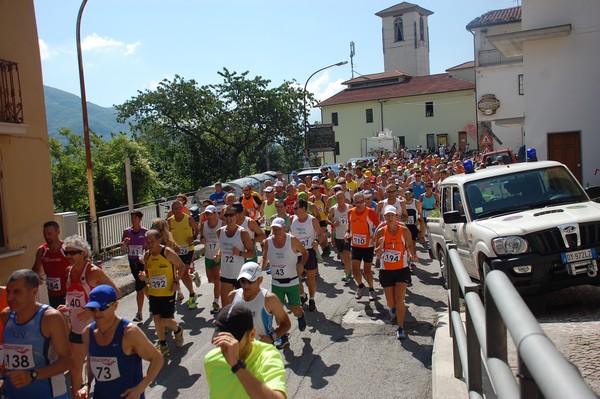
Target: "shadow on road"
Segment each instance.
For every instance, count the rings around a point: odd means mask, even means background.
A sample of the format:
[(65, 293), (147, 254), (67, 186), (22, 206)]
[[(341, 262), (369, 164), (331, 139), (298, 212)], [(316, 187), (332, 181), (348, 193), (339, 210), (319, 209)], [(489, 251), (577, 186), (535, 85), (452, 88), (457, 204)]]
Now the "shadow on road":
[[(284, 349), (283, 354), (288, 363), (286, 367), (297, 375), (302, 376), (311, 380), (311, 388), (316, 389), (324, 388), (329, 383), (325, 377), (330, 377), (335, 375), (340, 368), (340, 364), (326, 365), (323, 361), (321, 355), (314, 355), (314, 350), (311, 343), (313, 339), (306, 337), (302, 338), (303, 344), (302, 351), (299, 356), (295, 356), (294, 351), (288, 347)], [(291, 397), (295, 396), (290, 394)]]

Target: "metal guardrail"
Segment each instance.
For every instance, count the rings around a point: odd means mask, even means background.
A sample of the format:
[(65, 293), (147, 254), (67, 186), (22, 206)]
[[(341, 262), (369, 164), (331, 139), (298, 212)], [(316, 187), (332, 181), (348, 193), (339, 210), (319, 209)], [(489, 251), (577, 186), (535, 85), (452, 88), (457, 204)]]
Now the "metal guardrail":
[[(98, 218), (100, 236), (100, 249), (103, 251), (109, 248), (120, 245), (124, 229), (131, 225), (130, 218), (130, 211), (123, 211), (120, 212), (104, 216)], [(151, 205), (134, 209), (143, 212), (144, 216), (142, 220), (142, 226), (148, 229), (152, 223), (152, 219), (159, 217), (158, 212), (158, 205)]]
[[(496, 270), (487, 274), (485, 280), (485, 308), (479, 294), (479, 285), (473, 282), (468, 275), (456, 248), (456, 244), (446, 243), (449, 293), (450, 333), (453, 339), (454, 377), (461, 378), (465, 374), (469, 398), (483, 398), (482, 365), (482, 354), (488, 370), (488, 375), (499, 398), (576, 398), (580, 399), (597, 398), (581, 376), (577, 368), (564, 357), (544, 333), (539, 324), (504, 272)], [(514, 376), (507, 359), (507, 328), (510, 333), (518, 352), (518, 382)], [(460, 293), (465, 299), (466, 329), (464, 328), (460, 312)]]

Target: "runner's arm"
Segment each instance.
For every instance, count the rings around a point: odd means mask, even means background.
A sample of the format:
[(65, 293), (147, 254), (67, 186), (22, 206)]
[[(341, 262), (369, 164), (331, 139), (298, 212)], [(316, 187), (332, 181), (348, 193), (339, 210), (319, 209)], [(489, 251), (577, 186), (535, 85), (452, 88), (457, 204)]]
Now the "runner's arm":
[(265, 298), (265, 307), (268, 312), (272, 314), (275, 318), (277, 323), (277, 327), (274, 331), (275, 336), (271, 337), (267, 337), (267, 342), (273, 340), (273, 342), (286, 333), (290, 330), (291, 326), (291, 322), (289, 317), (283, 305), (277, 296), (271, 292), (268, 292)]
[(139, 398), (152, 381), (156, 378), (162, 367), (164, 362), (164, 358), (158, 350), (148, 339), (142, 330), (138, 327), (130, 323), (126, 328), (123, 338), (123, 347), (128, 349), (131, 348), (131, 353), (134, 353), (144, 360), (150, 363), (144, 377), (136, 386), (125, 391), (121, 396), (127, 399)]

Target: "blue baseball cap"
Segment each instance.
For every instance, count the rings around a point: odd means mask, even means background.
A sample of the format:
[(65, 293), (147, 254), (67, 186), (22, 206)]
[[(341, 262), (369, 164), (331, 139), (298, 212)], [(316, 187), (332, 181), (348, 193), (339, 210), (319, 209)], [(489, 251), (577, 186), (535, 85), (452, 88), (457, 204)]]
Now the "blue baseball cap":
[(89, 300), (85, 307), (88, 308), (103, 308), (108, 304), (117, 300), (117, 294), (114, 288), (108, 285), (103, 284), (96, 287), (90, 292), (89, 296)]

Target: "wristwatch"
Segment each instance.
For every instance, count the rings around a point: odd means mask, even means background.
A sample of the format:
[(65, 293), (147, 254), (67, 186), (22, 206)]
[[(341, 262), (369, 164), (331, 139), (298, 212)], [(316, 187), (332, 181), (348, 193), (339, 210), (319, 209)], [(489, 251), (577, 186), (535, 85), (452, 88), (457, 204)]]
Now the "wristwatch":
[(246, 368), (246, 364), (244, 360), (243, 359), (239, 359), (236, 364), (232, 367), (231, 368), (232, 373), (237, 373), (240, 369), (244, 368), (244, 369)]
[(38, 372), (35, 370), (31, 370), (30, 372), (30, 376), (33, 382), (34, 381), (36, 380), (38, 376)]

